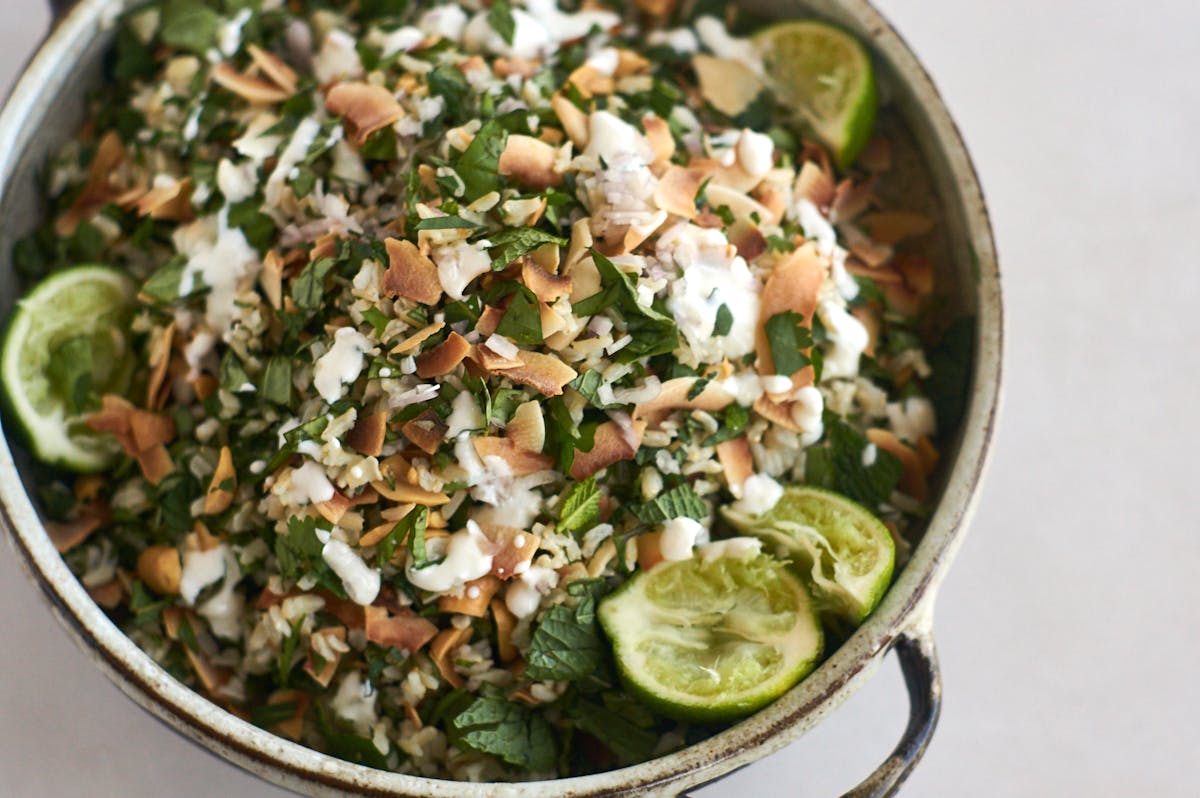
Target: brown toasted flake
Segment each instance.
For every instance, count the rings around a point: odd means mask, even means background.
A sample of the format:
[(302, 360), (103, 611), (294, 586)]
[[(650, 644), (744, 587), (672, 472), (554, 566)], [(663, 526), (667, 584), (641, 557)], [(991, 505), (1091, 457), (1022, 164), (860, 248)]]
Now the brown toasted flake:
[(719, 462), (725, 470), (725, 475), (728, 486), (733, 490), (739, 490), (746, 480), (755, 473), (752, 453), (747, 438), (743, 436), (722, 442), (716, 446), (716, 451)]
[(488, 64), (480, 55), (473, 55), (456, 64), (456, 68), (465, 73), (475, 71), (488, 69)]
[(934, 470), (940, 460), (940, 453), (928, 436), (922, 435), (916, 443), (915, 449), (922, 466), (926, 474), (931, 474)]
[(207, 374), (202, 374), (193, 379), (190, 383), (197, 400), (202, 402), (217, 392), (219, 384), (214, 376)]
[[(276, 690), (266, 700), (267, 706), (294, 705), (294, 709), (291, 715), (287, 718), (274, 724), (269, 729), (278, 734), (294, 741), (299, 742), (302, 736), (304, 719), (310, 703), (309, 695), (299, 689)], [(327, 686), (329, 681), (324, 681), (321, 686)], [(334, 671), (336, 669), (336, 662), (332, 663)], [(305, 669), (309, 670), (307, 663)]]
[(438, 627), (428, 620), (412, 614), (390, 615), (386, 608), (375, 606), (364, 607), (364, 627), (367, 640), (385, 646), (393, 646), (409, 652), (419, 651), (437, 635)]
[(676, 216), (688, 219), (694, 218), (696, 214), (696, 198), (705, 179), (705, 175), (701, 170), (672, 165), (666, 168), (657, 185), (654, 195), (654, 202), (658, 208)]
[[(328, 687), (337, 669), (340, 659), (340, 655), (330, 659), (325, 659), (322, 665), (318, 669), (315, 656), (315, 651), (310, 650), (303, 667), (304, 671), (323, 687)], [(314, 641), (319, 637), (331, 640), (335, 639), (344, 643), (346, 638), (346, 629), (342, 626), (335, 626), (321, 629), (313, 632), (310, 639)], [(310, 641), (310, 649), (315, 648)]]
[(481, 336), (489, 336), (494, 333), (504, 315), (504, 309), (490, 306), (485, 306), (476, 325), (475, 329)]
[(555, 164), (559, 153), (556, 148), (538, 139), (523, 135), (510, 135), (499, 158), (498, 170), (501, 175), (512, 176), (523, 186), (540, 191), (553, 186), (562, 185), (562, 175), (555, 170)]
[(874, 200), (875, 179), (871, 179), (863, 182), (854, 182), (848, 178), (838, 183), (830, 208), (829, 214), (831, 222), (838, 224), (853, 220), (862, 214)]
[(589, 578), (585, 564), (581, 562), (573, 562), (559, 568), (555, 571), (559, 574), (560, 585), (566, 585), (573, 581)]
[(654, 17), (664, 18), (670, 15), (677, 6), (678, 0), (635, 0), (635, 4), (641, 11)]
[(346, 82), (333, 87), (326, 96), (326, 110), (333, 115), (343, 117), (347, 133), (354, 144), (360, 148), (371, 134), (393, 125), (405, 116), (405, 111), (389, 90), (380, 86), (359, 82)]
[(734, 396), (715, 382), (709, 382), (696, 397), (688, 398), (699, 378), (693, 377), (680, 377), (665, 381), (659, 394), (655, 398), (637, 405), (633, 413), (634, 418), (644, 418), (656, 424), (667, 414), (674, 410), (681, 409), (698, 410), (709, 412), (722, 410), (734, 402)]
[(115, 609), (121, 602), (124, 596), (124, 590), (119, 579), (114, 579), (101, 585), (88, 589), (88, 595), (100, 606), (109, 610)]
[(664, 560), (661, 548), (662, 531), (658, 530), (638, 535), (636, 539), (637, 555), (637, 562), (640, 569), (647, 572)]
[[(562, 252), (558, 245), (552, 242), (543, 245), (531, 252), (529, 257), (532, 262), (550, 274), (555, 275), (559, 273)], [(547, 205), (547, 201), (543, 197), (541, 210), (536, 214), (536, 218), (529, 223), (536, 224), (536, 220), (541, 218), (541, 214)]]
[(541, 543), (540, 537), (520, 529), (503, 526), (485, 526), (483, 530), (485, 534), (494, 545), (492, 574), (503, 580), (509, 580), (527, 570)]
[(919, 297), (926, 297), (932, 294), (934, 286), (933, 266), (931, 260), (925, 256), (904, 254), (895, 256), (893, 263), (894, 267), (902, 277), (905, 284)]
[[(813, 245), (809, 244), (796, 250), (775, 266), (766, 283), (760, 299), (760, 313), (756, 338), (757, 367), (760, 374), (771, 375), (776, 372), (765, 330), (765, 323), (776, 314), (789, 311), (801, 315), (809, 324), (816, 307), (819, 290), (826, 273), (826, 263)], [(811, 382), (811, 366), (796, 373), (808, 372), (808, 381)], [(797, 378), (793, 375), (794, 384)]]
[(834, 201), (836, 189), (832, 171), (818, 163), (810, 160), (804, 162), (797, 177), (794, 189), (796, 198), (806, 198), (819, 208), (826, 208)]
[(438, 605), (439, 611), (479, 618), (484, 617), (491, 601), (500, 586), (500, 580), (494, 576), (489, 574), (464, 584), (461, 596), (444, 595), (439, 598)]
[(497, 457), (503, 460), (509, 467), (515, 476), (523, 476), (553, 469), (554, 459), (542, 454), (538, 451), (531, 451), (521, 448), (512, 439), (488, 436), (479, 436), (471, 439), (473, 445), (480, 458)]
[(116, 131), (110, 131), (99, 142), (89, 170), (87, 181), (67, 212), (60, 217), (56, 224), (56, 231), (63, 236), (68, 236), (73, 234), (81, 221), (88, 218), (119, 194), (122, 190), (114, 185), (114, 176), (117, 169), (126, 159), (126, 150)]
[(385, 240), (385, 245), (389, 258), (389, 266), (384, 276), (384, 292), (390, 296), (401, 296), (426, 305), (436, 304), (442, 296), (442, 288), (438, 275), (437, 266), (410, 241), (390, 238)]
[(723, 185), (710, 184), (705, 191), (707, 200), (710, 207), (714, 208), (727, 207), (737, 220), (752, 222), (757, 219), (764, 223), (771, 223), (772, 210), (747, 194)]
[[(340, 239), (340, 236), (336, 233), (329, 233), (317, 239), (308, 254), (308, 262), (316, 262), (324, 258), (336, 256)], [(303, 256), (296, 259), (300, 263), (304, 263)]]
[(667, 166), (676, 152), (676, 144), (667, 122), (656, 115), (646, 115), (642, 120), (645, 137), (650, 146), (654, 156), (653, 164), (661, 166)]
[(296, 92), (298, 78), (296, 72), (278, 56), (253, 44), (249, 44), (247, 48), (253, 63), (266, 77), (282, 90), (292, 94)]
[(866, 438), (880, 449), (888, 452), (898, 458), (903, 466), (903, 470), (898, 487), (901, 491), (923, 503), (928, 497), (928, 475), (921, 458), (915, 449), (905, 444), (891, 431), (880, 429), (869, 429), (866, 433)]
[(129, 416), (130, 432), (136, 451), (144, 451), (157, 445), (170, 443), (176, 435), (176, 427), (172, 418), (147, 411), (138, 409), (132, 409)]
[(757, 225), (747, 220), (738, 220), (730, 229), (728, 235), (729, 240), (736, 248), (740, 256), (748, 262), (752, 262), (767, 251), (768, 247), (766, 239)]
[(282, 308), (283, 294), (282, 290), (284, 263), (277, 250), (270, 250), (263, 259), (263, 266), (258, 279), (265, 295), (272, 308), (278, 310)]
[(569, 99), (560, 92), (556, 92), (551, 98), (551, 107), (559, 119), (560, 123), (577, 150), (582, 151), (588, 146), (590, 135), (590, 126), (587, 115), (581, 110)]
[(462, 336), (455, 332), (451, 332), (447, 339), (434, 348), (419, 355), (416, 360), (416, 374), (422, 379), (443, 376), (454, 370), (472, 350), (471, 345)]
[(628, 430), (613, 421), (604, 422), (595, 431), (594, 444), (590, 452), (577, 452), (570, 472), (573, 479), (582, 480), (602, 469), (621, 461), (633, 458), (641, 444), (641, 438), (647, 423), (641, 420), (634, 420)]
[(698, 80), (701, 95), (715, 108), (728, 116), (738, 116), (764, 91), (764, 84), (755, 72), (742, 62), (697, 53), (692, 59), (692, 64)]
[(88, 417), (86, 423), (90, 428), (98, 432), (106, 432), (113, 435), (129, 455), (134, 456), (139, 451), (133, 440), (131, 429), (131, 416), (134, 409), (133, 405), (123, 398), (112, 394), (108, 394), (102, 397), (102, 406), (100, 411)]
[(518, 652), (512, 641), (512, 635), (517, 620), (514, 614), (510, 611), (502, 598), (497, 597), (492, 600), (490, 605), (496, 629), (497, 645), (497, 652), (502, 663), (510, 663), (517, 659)]
[(434, 454), (443, 442), (448, 428), (438, 413), (433, 410), (426, 410), (416, 417), (405, 423), (401, 428), (404, 435), (416, 446), (428, 454)]
[(880, 287), (885, 298), (887, 308), (891, 311), (902, 316), (915, 316), (921, 308), (921, 297), (913, 290), (905, 284), (897, 282), (880, 282)]
[(575, 378), (578, 373), (556, 356), (533, 352), (521, 351), (522, 365), (504, 370), (504, 375), (515, 383), (529, 386), (546, 396), (557, 396), (562, 394), (564, 386)]
[(872, 239), (881, 244), (893, 245), (908, 239), (922, 236), (932, 232), (934, 225), (933, 220), (925, 214), (906, 211), (887, 211), (873, 213), (862, 217), (858, 223)]
[(164, 445), (159, 444), (151, 448), (137, 453), (136, 457), (144, 477), (153, 485), (157, 485), (168, 475), (174, 472), (175, 468), (169, 453)]
[(193, 530), (185, 539), (187, 545), (199, 551), (203, 552), (210, 551), (216, 548), (221, 542), (220, 538), (212, 534), (204, 523), (200, 521), (196, 521), (193, 526)]
[(160, 409), (166, 398), (165, 381), (171, 359), (171, 355), (177, 323), (173, 320), (166, 328), (156, 328), (152, 337), (149, 349), (149, 363), (151, 370), (147, 385), (146, 406), (151, 409)]
[(195, 216), (191, 201), (194, 181), (189, 177), (181, 180), (174, 180), (170, 184), (157, 187), (141, 195), (136, 204), (136, 210), (139, 216), (148, 217), (158, 220), (179, 221), (189, 221)]
[(881, 332), (881, 321), (878, 314), (869, 307), (855, 307), (850, 312), (864, 327), (868, 333), (868, 343), (863, 352), (869, 356), (874, 357)]
[(356, 420), (355, 424), (345, 437), (344, 442), (357, 452), (370, 457), (376, 457), (381, 454), (387, 432), (387, 415), (384, 411), (369, 414), (359, 415)]
[(107, 483), (106, 477), (95, 474), (81, 475), (77, 477), (73, 486), (73, 494), (78, 502), (87, 503), (98, 500), (100, 492)]
[[(754, 402), (753, 408), (756, 413), (776, 425), (793, 432), (802, 432), (801, 428), (793, 419), (789, 405), (775, 402), (764, 394)], [(802, 370), (799, 374), (805, 372), (811, 373), (811, 370)]]
[(541, 302), (552, 302), (563, 296), (570, 296), (573, 284), (572, 278), (568, 275), (558, 275), (550, 273), (530, 260), (526, 260), (522, 265), (522, 281), (534, 294)]
[(265, 78), (239, 72), (229, 63), (221, 63), (213, 67), (210, 74), (214, 82), (250, 103), (267, 105), (283, 102), (291, 97), (291, 93)]
[(618, 79), (646, 73), (650, 70), (651, 62), (643, 56), (633, 51), (622, 48), (617, 49), (618, 60), (614, 75)]
[(566, 82), (574, 87), (581, 98), (588, 99), (595, 96), (604, 96), (611, 95), (615, 90), (615, 83), (614, 76), (602, 72), (590, 64), (585, 63), (573, 71)]
[(523, 362), (520, 358), (508, 358), (498, 354), (487, 345), (481, 345), (474, 348), (470, 357), (488, 374), (504, 371), (522, 366)]
[(851, 224), (843, 224), (840, 229), (849, 253), (869, 267), (875, 269), (883, 267), (891, 260), (894, 254), (894, 250), (891, 246), (874, 241), (855, 225)]
[(370, 484), (381, 496), (395, 502), (418, 504), (430, 507), (443, 505), (448, 503), (451, 499), (444, 493), (430, 491), (403, 481), (397, 481), (393, 486), (383, 481), (378, 481)]
[(452, 627), (439, 632), (431, 644), (429, 654), (432, 660), (445, 681), (455, 688), (463, 687), (464, 681), (454, 669), (452, 656), (455, 651), (468, 641), (472, 631), (470, 627), (462, 628), (456, 628)]
[(138, 557), (136, 569), (139, 577), (155, 593), (166, 596), (179, 594), (182, 575), (182, 565), (178, 550), (174, 547), (162, 545), (152, 545), (143, 550)]
[[(396, 522), (387, 522), (376, 526), (361, 535), (358, 541), (359, 548), (368, 548), (377, 545), (385, 538), (389, 535), (394, 528)], [(405, 515), (413, 509), (416, 505), (407, 505)]]
[(518, 75), (524, 78), (530, 78), (537, 74), (542, 65), (540, 60), (515, 57), (499, 57), (493, 63), (493, 72), (500, 77), (508, 77), (514, 75)]
[(769, 217), (761, 220), (763, 224), (770, 224), (779, 225), (791, 201), (790, 195), (779, 187), (767, 182), (762, 182), (752, 193), (752, 197), (771, 213)]
[(320, 515), (331, 524), (337, 525), (342, 519), (352, 506), (350, 500), (341, 493), (335, 490), (331, 498), (325, 501), (317, 502), (313, 505)]
[(107, 518), (107, 509), (102, 505), (97, 503), (81, 506), (75, 519), (61, 522), (47, 520), (45, 527), (49, 538), (59, 553), (65, 553), (84, 542), (90, 535), (103, 526)]
[(183, 651), (205, 690), (210, 694), (214, 693), (226, 684), (233, 675), (232, 670), (226, 667), (214, 665), (208, 657), (185, 646)]
[(566, 320), (549, 305), (545, 302), (539, 302), (539, 315), (544, 339), (550, 339), (558, 333), (566, 329), (567, 325)]
[(236, 488), (236, 472), (233, 463), (231, 449), (227, 446), (223, 446), (220, 451), (217, 465), (205, 497), (204, 506), (204, 513), (209, 515), (223, 513), (229, 508), (232, 502)]
[(540, 706), (541, 701), (532, 694), (531, 687), (525, 686), (512, 692), (510, 698), (520, 701), (532, 707)]
[(603, 574), (608, 565), (616, 558), (617, 554), (616, 546), (611, 537), (609, 537), (601, 544), (587, 564), (587, 572), (590, 578), (595, 578)]
[(445, 327), (444, 322), (435, 322), (401, 341), (391, 351), (392, 354), (407, 354), (417, 349), (426, 340), (441, 331)]
[(529, 452), (541, 452), (545, 444), (546, 432), (545, 420), (538, 402), (528, 401), (517, 407), (507, 425), (505, 429), (505, 437), (513, 443), (518, 449)]

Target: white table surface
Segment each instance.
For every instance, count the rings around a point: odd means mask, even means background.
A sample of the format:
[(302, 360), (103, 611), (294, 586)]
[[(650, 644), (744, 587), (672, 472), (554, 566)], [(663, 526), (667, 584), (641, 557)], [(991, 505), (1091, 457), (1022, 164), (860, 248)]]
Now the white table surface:
[[(988, 484), (973, 529), (940, 596), (936, 624), (945, 681), (945, 709), (934, 743), (904, 792), (914, 796), (1200, 796), (1193, 770), (1200, 743), (1200, 525), (1197, 450), (1200, 446), (1200, 88), (1200, 48), (1196, 44), (1200, 5), (1182, 0), (1008, 0), (878, 0), (939, 82), (971, 148), (988, 195), (999, 242), (1008, 315), (1006, 403)], [(24, 796), (280, 796), (284, 794), (174, 736), (117, 692), (68, 641), (4, 547), (0, 549), (0, 598), (8, 630), (0, 667), (0, 795)], [(832, 797), (864, 775), (890, 750), (904, 724), (906, 705), (898, 669), (890, 662), (863, 691), (800, 743), (703, 791), (705, 797)], [(1, 0), (0, 5), (0, 87), (11, 81), (48, 23), (42, 0)]]

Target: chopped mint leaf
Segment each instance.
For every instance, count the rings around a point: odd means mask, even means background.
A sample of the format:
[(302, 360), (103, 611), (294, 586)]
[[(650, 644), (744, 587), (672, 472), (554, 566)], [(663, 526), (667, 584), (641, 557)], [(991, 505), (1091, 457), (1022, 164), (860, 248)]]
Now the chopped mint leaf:
[(372, 327), (377, 336), (382, 337), (390, 321), (388, 318), (378, 307), (373, 306), (362, 312), (363, 317)]
[(264, 399), (279, 405), (287, 406), (291, 403), (292, 389), (292, 359), (285, 356), (276, 356), (268, 360), (263, 373), (261, 388), (261, 393)]
[(220, 362), (219, 371), (219, 380), (221, 388), (235, 394), (254, 390), (253, 384), (238, 357), (230, 350), (226, 351)]
[(189, 51), (203, 57), (216, 44), (220, 20), (217, 13), (204, 0), (169, 0), (162, 9), (160, 37), (165, 45), (176, 48)]
[(516, 24), (512, 8), (506, 0), (496, 0), (492, 4), (487, 16), (488, 23), (510, 47), (514, 43)]
[(382, 770), (389, 770), (387, 758), (375, 745), (372, 739), (344, 731), (328, 716), (328, 712), (322, 704), (317, 703), (316, 707), (319, 730), (329, 753), (334, 756), (351, 762)]
[(528, 400), (526, 396), (522, 391), (515, 389), (501, 388), (496, 390), (492, 397), (491, 406), (488, 416), (492, 424), (500, 426), (506, 425), (510, 421), (518, 406)]
[(902, 465), (898, 458), (883, 449), (877, 449), (875, 460), (871, 466), (864, 465), (863, 452), (869, 443), (865, 436), (833, 414), (827, 412), (825, 422), (834, 479), (834, 488), (839, 492), (873, 510), (889, 498), (898, 483), (902, 470)]
[(502, 181), (498, 171), (499, 158), (505, 148), (507, 133), (495, 119), (489, 119), (476, 134), (472, 142), (455, 163), (455, 171), (462, 182), (467, 200), (472, 201), (501, 187)]
[(708, 514), (708, 506), (700, 496), (687, 484), (682, 484), (663, 493), (650, 501), (632, 505), (631, 512), (642, 522), (648, 524), (659, 524), (671, 519), (685, 517), (702, 521)]
[(496, 328), (496, 333), (509, 338), (517, 344), (534, 345), (543, 343), (543, 336), (539, 304), (532, 292), (524, 288), (513, 293), (510, 303)]
[(299, 308), (310, 311), (318, 310), (323, 305), (326, 277), (337, 263), (333, 258), (326, 257), (305, 266), (293, 283), (291, 289), (291, 296)]
[(428, 516), (428, 507), (418, 505), (396, 524), (384, 539), (376, 547), (376, 564), (381, 568), (390, 561), (397, 547), (406, 541), (413, 556), (414, 566), (419, 568), (428, 563), (425, 548), (425, 532)]
[(787, 311), (773, 315), (765, 324), (765, 332), (771, 352), (775, 373), (784, 376), (789, 376), (810, 365), (812, 361), (803, 351), (813, 346), (812, 334), (802, 315), (791, 311)]
[(580, 580), (571, 583), (567, 591), (579, 600), (574, 610), (565, 604), (556, 605), (545, 612), (534, 628), (526, 657), (528, 666), (524, 675), (535, 680), (579, 680), (594, 676), (602, 671), (608, 655), (608, 647), (596, 619), (596, 603), (607, 590), (607, 585), (601, 580)]
[(261, 212), (261, 203), (254, 199), (250, 199), (230, 206), (228, 214), (228, 223), (230, 227), (241, 229), (248, 243), (262, 254), (269, 250), (276, 238), (276, 226), (274, 220), (269, 216)]
[(481, 228), (482, 226), (456, 215), (447, 215), (449, 216), (434, 217), (421, 220), (412, 228), (419, 231), (424, 230), (467, 229), (473, 230)]
[(556, 771), (558, 752), (553, 730), (544, 717), (525, 706), (507, 698), (494, 686), (484, 685), (479, 695), (462, 709), (448, 719), (447, 732), (452, 743), (461, 747), (494, 755), (508, 763), (533, 772), (547, 773)]
[(171, 303), (182, 297), (180, 292), (183, 275), (187, 265), (187, 257), (180, 255), (175, 255), (166, 264), (153, 273), (142, 287), (141, 293), (156, 301), (163, 303)]
[(566, 247), (569, 242), (565, 239), (542, 230), (528, 227), (505, 230), (488, 237), (492, 245), (490, 251), (493, 257), (492, 270), (502, 270), (515, 261), (546, 244), (552, 244), (559, 247)]
[(713, 332), (714, 337), (722, 337), (728, 335), (732, 327), (733, 320), (733, 314), (725, 303), (718, 308), (716, 315)]
[(563, 534), (577, 533), (591, 528), (599, 520), (600, 494), (594, 474), (583, 481), (575, 483), (565, 494), (560, 507), (557, 531)]
[(743, 431), (749, 421), (750, 414), (747, 408), (735, 403), (730, 405), (724, 412), (722, 422), (717, 431), (703, 441), (703, 446), (714, 446), (719, 443), (738, 437)]
[(578, 728), (594, 737), (610, 749), (622, 765), (632, 765), (652, 758), (661, 736), (654, 730), (655, 720), (652, 714), (643, 706), (630, 697), (621, 693), (604, 693), (604, 706), (588, 699), (579, 698), (571, 704), (568, 710), (568, 716)]

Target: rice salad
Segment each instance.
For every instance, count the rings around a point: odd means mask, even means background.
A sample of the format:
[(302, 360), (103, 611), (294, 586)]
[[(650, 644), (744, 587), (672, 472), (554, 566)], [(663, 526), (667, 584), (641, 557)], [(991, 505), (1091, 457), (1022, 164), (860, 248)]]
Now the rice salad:
[(635, 573), (695, 557), (740, 557), (760, 551), (760, 540), (739, 535), (720, 510), (755, 518), (771, 510), (789, 484), (823, 485), (862, 503), (886, 523), (903, 561), (907, 529), (926, 512), (937, 427), (919, 329), (933, 292), (932, 269), (918, 246), (933, 222), (877, 199), (891, 167), (887, 140), (877, 135), (851, 168), (836, 169), (825, 149), (777, 119), (759, 53), (721, 4), (504, 2), (164, 0), (125, 16), (85, 127), (47, 169), (53, 221), (17, 246), (16, 263), (28, 277), (81, 261), (114, 264), (134, 279), (138, 293), (128, 333), (134, 365), (129, 390), (97, 397), (86, 424), (114, 448), (113, 466), (95, 475), (47, 472), (38, 491), (52, 537), (83, 584), (127, 634), (175, 677), (235, 714), (278, 734), (358, 764), (426, 776), (490, 782), (573, 775), (644, 761), (701, 740), (722, 726), (666, 718), (626, 691), (595, 617), (597, 603)]

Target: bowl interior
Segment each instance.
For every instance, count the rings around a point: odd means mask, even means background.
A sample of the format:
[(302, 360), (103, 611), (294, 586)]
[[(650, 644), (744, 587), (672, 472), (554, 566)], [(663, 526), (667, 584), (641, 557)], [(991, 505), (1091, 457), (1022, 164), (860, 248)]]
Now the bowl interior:
[[(822, 718), (853, 689), (915, 609), (922, 594), (946, 566), (967, 515), (983, 463), (998, 383), (1000, 316), (994, 252), (978, 186), (952, 124), (927, 77), (899, 38), (864, 0), (750, 0), (742, 5), (765, 19), (818, 16), (841, 25), (872, 44), (885, 109), (880, 125), (891, 139), (894, 165), (881, 192), (892, 206), (924, 211), (939, 221), (926, 250), (934, 261), (938, 299), (931, 326), (939, 329), (960, 316), (976, 317), (974, 382), (962, 387), (968, 406), (964, 422), (944, 441), (942, 465), (934, 485), (940, 507), (925, 528), (916, 531), (920, 541), (885, 601), (868, 622), (816, 672), (774, 705), (706, 742), (660, 760), (609, 774), (521, 788), (523, 795), (591, 794), (673, 782), (673, 791), (716, 776), (786, 744)], [(5, 430), (5, 446), (0, 446), (0, 485), (10, 479), (14, 462), (24, 491), (9, 483), (0, 488), (26, 562), (76, 638), (131, 697), (181, 731), (248, 768), (295, 789), (320, 795), (370, 788), (415, 794), (485, 795), (448, 783), (383, 774), (319, 755), (243, 723), (173, 681), (108, 622), (66, 570), (40, 528), (29, 499), (35, 478), (30, 458), (11, 431)], [(0, 122), (0, 287), (0, 318), (5, 316), (20, 294), (12, 256), (13, 244), (41, 224), (47, 211), (40, 197), (45, 163), (75, 132), (85, 117), (87, 91), (102, 78), (104, 57), (115, 30), (100, 23), (136, 1), (84, 0), (53, 36), (13, 94)]]

